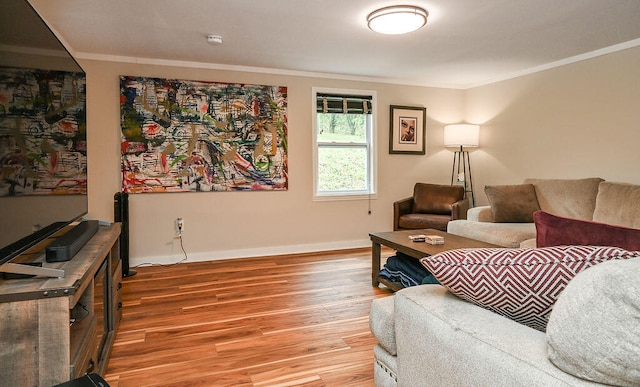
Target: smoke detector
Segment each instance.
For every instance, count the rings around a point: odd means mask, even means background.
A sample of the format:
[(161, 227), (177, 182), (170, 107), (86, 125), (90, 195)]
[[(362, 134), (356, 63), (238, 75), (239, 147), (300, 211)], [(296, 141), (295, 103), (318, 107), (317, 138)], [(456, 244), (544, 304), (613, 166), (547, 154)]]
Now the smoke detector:
[(223, 43), (223, 39), (222, 36), (218, 35), (208, 35), (207, 38), (207, 42), (211, 44), (219, 45)]

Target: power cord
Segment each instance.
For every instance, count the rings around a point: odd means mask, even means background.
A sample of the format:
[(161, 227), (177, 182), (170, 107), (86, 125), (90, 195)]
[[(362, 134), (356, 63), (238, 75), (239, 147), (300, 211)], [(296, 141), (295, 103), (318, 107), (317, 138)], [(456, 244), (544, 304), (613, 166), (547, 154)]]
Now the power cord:
[(188, 256), (183, 244), (182, 232), (179, 236), (181, 249), (183, 251), (184, 257), (183, 259), (173, 264), (175, 264), (180, 263), (188, 260)]
[(168, 267), (173, 266), (179, 264), (188, 260), (188, 255), (184, 247), (182, 234), (181, 229), (180, 231), (177, 235), (180, 241), (180, 246), (182, 251), (184, 255), (184, 258), (176, 262), (167, 264), (149, 263), (142, 263), (135, 266), (133, 266), (133, 268), (153, 266)]

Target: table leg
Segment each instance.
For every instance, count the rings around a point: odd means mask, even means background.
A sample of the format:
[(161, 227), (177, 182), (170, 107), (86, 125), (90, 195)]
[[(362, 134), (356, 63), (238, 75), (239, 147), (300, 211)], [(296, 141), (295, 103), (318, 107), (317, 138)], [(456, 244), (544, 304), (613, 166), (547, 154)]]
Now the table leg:
[(372, 287), (378, 287), (379, 283), (377, 276), (380, 271), (381, 255), (381, 244), (372, 241)]

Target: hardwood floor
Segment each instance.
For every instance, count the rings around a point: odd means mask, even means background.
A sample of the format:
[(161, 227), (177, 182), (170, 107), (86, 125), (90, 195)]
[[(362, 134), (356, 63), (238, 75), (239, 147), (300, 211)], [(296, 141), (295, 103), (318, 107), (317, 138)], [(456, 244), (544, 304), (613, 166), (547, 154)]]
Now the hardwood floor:
[(371, 249), (359, 249), (321, 253), (179, 264), (172, 266), (138, 267), (136, 275), (125, 279), (123, 293), (123, 316), (105, 377), (112, 387), (141, 386), (373, 386), (373, 348), (375, 341), (369, 330), (368, 315), (372, 299), (389, 295), (390, 290), (373, 288), (371, 284)]

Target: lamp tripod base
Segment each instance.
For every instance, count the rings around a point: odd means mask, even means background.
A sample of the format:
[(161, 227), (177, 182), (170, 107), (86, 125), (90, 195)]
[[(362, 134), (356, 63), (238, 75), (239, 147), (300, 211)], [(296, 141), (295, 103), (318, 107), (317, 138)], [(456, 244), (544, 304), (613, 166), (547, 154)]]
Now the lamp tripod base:
[(469, 198), (471, 208), (475, 206), (472, 178), (469, 152), (464, 150), (460, 145), (460, 149), (454, 152), (451, 180), (451, 185), (458, 184), (463, 186), (465, 191), (465, 197)]

